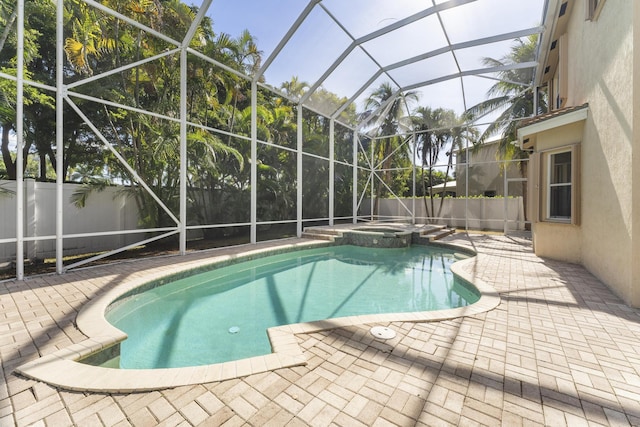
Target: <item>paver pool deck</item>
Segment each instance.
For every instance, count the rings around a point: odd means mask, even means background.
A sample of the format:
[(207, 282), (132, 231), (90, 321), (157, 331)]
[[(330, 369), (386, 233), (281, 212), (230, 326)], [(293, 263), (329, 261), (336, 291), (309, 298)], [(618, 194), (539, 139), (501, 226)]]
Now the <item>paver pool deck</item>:
[(494, 287), (502, 301), (492, 311), (449, 320), (423, 323), (395, 322), (384, 324), (398, 333), (394, 340), (378, 341), (369, 333), (369, 323), (296, 336), (308, 361), (306, 366), (284, 368), (234, 379), (148, 392), (115, 394), (61, 390), (14, 374), (16, 367), (87, 339), (75, 326), (77, 313), (84, 304), (130, 277), (151, 271), (168, 272), (184, 263), (199, 264), (215, 253), (242, 251), (238, 248), (125, 262), (73, 271), (61, 276), (50, 275), (0, 283), (0, 352), (3, 376), (0, 386), (0, 426), (77, 426), (230, 425), (276, 426), (333, 425), (343, 426), (522, 425), (640, 425), (640, 310), (629, 308), (602, 283), (581, 266), (537, 258), (527, 238), (457, 233), (442, 240), (471, 248), (482, 255), (465, 267), (469, 273)]

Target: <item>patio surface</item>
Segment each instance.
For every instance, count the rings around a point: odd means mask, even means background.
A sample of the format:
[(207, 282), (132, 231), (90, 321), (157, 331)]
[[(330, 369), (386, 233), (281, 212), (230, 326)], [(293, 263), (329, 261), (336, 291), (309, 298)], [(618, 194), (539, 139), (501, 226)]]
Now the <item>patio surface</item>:
[(501, 304), (493, 311), (451, 320), (426, 323), (393, 322), (387, 325), (399, 334), (391, 341), (377, 341), (369, 333), (370, 325), (359, 325), (297, 336), (309, 363), (305, 366), (280, 369), (237, 379), (151, 392), (122, 394), (85, 393), (61, 390), (12, 374), (15, 367), (86, 339), (75, 326), (76, 314), (84, 303), (128, 277), (150, 270), (163, 269), (170, 272), (174, 265), (206, 259), (211, 253), (197, 253), (183, 257), (156, 258), (74, 271), (62, 276), (39, 276), (22, 282), (0, 282), (0, 353), (4, 379), (0, 386), (0, 426), (53, 426), (252, 425), (256, 426), (313, 425), (365, 426), (410, 425), (640, 425), (640, 310), (627, 307), (607, 287), (580, 266), (541, 259), (532, 254), (530, 241), (524, 238), (457, 234), (442, 240), (471, 247), (481, 254), (469, 272), (493, 286), (500, 294)]

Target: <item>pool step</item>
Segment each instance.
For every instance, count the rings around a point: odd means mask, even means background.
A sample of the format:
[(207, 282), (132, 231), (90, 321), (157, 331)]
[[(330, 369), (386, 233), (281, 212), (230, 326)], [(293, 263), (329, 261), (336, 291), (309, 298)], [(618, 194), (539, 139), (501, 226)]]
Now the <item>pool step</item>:
[(313, 232), (304, 231), (301, 235), (302, 238), (305, 238), (319, 240), (334, 241), (336, 236), (337, 235), (330, 234), (326, 234), (318, 232), (317, 231)]
[(342, 235), (341, 231), (331, 228), (327, 228), (321, 226), (317, 227), (311, 227), (305, 228), (301, 236), (301, 237), (306, 238), (329, 241), (334, 242), (337, 237), (341, 237)]
[(445, 225), (429, 225), (427, 229), (421, 232), (419, 239), (428, 240), (426, 241), (432, 242), (438, 240), (454, 233), (456, 229), (449, 228)]
[(437, 230), (430, 232), (423, 236), (428, 238), (430, 242), (435, 241), (452, 234), (455, 232), (455, 229), (442, 228), (442, 229)]

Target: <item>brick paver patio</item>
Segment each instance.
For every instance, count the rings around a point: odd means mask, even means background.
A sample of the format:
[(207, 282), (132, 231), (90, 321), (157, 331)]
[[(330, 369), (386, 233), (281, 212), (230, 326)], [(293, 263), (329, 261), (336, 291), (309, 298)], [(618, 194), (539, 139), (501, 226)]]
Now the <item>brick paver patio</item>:
[(0, 351), (3, 375), (0, 391), (0, 426), (78, 426), (227, 425), (280, 426), (327, 425), (350, 426), (517, 425), (640, 425), (640, 310), (628, 308), (604, 285), (580, 266), (540, 259), (532, 254), (530, 242), (522, 238), (480, 235), (468, 236), (459, 233), (444, 240), (470, 246), (483, 255), (473, 267), (473, 273), (499, 291), (502, 301), (496, 309), (482, 314), (440, 322), (387, 324), (398, 333), (391, 341), (377, 341), (369, 332), (370, 324), (298, 336), (309, 362), (307, 366), (279, 370), (226, 381), (144, 393), (116, 394), (83, 393), (61, 390), (12, 374), (15, 367), (86, 338), (74, 327), (75, 316), (82, 305), (102, 290), (115, 286), (124, 276), (208, 256), (202, 253), (181, 257), (165, 257), (74, 271), (62, 276), (45, 276), (0, 283)]

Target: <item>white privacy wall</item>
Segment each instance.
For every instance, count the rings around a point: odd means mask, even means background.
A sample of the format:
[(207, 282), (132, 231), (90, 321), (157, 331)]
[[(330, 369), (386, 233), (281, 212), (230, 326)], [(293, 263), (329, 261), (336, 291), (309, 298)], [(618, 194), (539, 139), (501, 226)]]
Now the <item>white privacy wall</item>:
[[(71, 201), (72, 193), (80, 187), (76, 184), (64, 184), (64, 211), (63, 232), (65, 236), (83, 233), (135, 230), (138, 225), (138, 216), (135, 200), (126, 198), (121, 192), (122, 187), (108, 187), (103, 191), (90, 193), (84, 208), (77, 208)], [(55, 258), (55, 233), (56, 209), (55, 200), (56, 192), (55, 183), (39, 182), (27, 179), (24, 184), (25, 198), (24, 215), (25, 255), (30, 259)], [(64, 255), (70, 255), (90, 253), (114, 249), (142, 240), (141, 233), (114, 236), (102, 236), (71, 238), (64, 238)], [(16, 195), (6, 193), (0, 194), (0, 240), (16, 238)], [(0, 262), (6, 262), (15, 258), (16, 247), (15, 242), (0, 243)], [(1, 188), (15, 193), (16, 181), (0, 181)], [(43, 240), (29, 241), (31, 237), (45, 238)]]
[[(435, 223), (452, 227), (463, 228), (467, 225), (469, 229), (478, 230), (488, 230), (505, 231), (505, 217), (507, 222), (506, 231), (525, 230), (525, 223), (523, 197), (496, 198), (478, 197), (476, 198), (445, 198), (439, 218)], [(399, 199), (380, 199), (379, 204), (379, 213), (378, 217), (382, 220), (389, 219), (411, 219), (411, 215), (402, 205), (411, 210), (415, 201), (415, 223), (425, 223), (426, 215), (423, 198), (401, 198)], [(365, 200), (362, 204), (362, 214), (366, 216), (371, 214), (370, 200)], [(441, 199), (438, 198), (434, 200), (435, 213), (429, 216), (437, 216), (440, 206)], [(431, 209), (430, 200), (426, 200), (430, 209)]]

